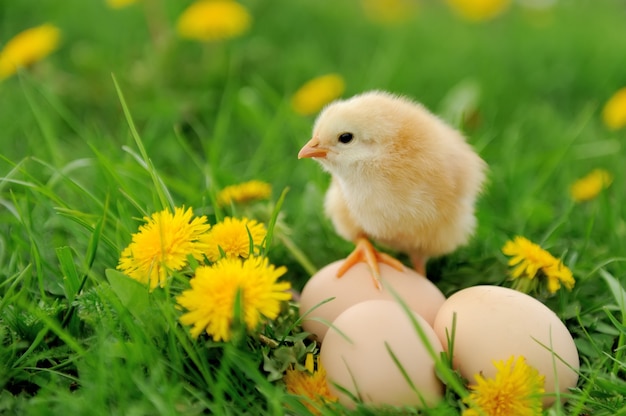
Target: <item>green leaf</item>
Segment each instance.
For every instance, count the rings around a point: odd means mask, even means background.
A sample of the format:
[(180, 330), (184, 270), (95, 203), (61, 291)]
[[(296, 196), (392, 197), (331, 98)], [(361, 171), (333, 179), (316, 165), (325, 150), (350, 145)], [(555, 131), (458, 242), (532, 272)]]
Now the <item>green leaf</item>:
[(106, 220), (108, 205), (108, 195), (102, 219), (98, 220), (95, 226), (88, 245), (86, 255), (86, 259), (87, 267), (91, 268), (95, 260), (100, 240), (102, 236), (103, 226)]
[(263, 255), (267, 255), (272, 243), (274, 233), (274, 229), (276, 225), (280, 211), (285, 200), (286, 196), (289, 191), (288, 187), (282, 190), (282, 192), (275, 206), (270, 219), (267, 229), (266, 240), (265, 238)]
[(622, 287), (620, 283), (614, 276), (607, 272), (603, 269), (598, 270), (604, 279), (607, 284), (621, 311), (623, 315), (626, 314), (626, 290)]
[[(606, 282), (616, 301), (620, 309), (622, 317), (622, 327), (626, 325), (626, 292), (617, 279), (603, 269), (599, 269), (599, 272)], [(620, 330), (618, 338), (617, 345), (615, 349), (615, 354), (612, 369), (612, 375), (617, 376), (621, 369), (620, 363), (622, 362), (626, 352), (624, 347), (626, 346), (626, 333)]]
[(292, 345), (283, 345), (277, 348), (270, 350), (267, 354), (263, 354), (263, 369), (268, 373), (267, 378), (270, 381), (275, 381), (281, 379), (285, 371), (292, 366), (293, 366), (302, 372), (305, 368), (299, 363), (307, 353), (307, 348), (303, 341), (299, 341)]
[(60, 263), (60, 267), (63, 274), (63, 284), (66, 297), (71, 304), (80, 289), (81, 285), (81, 280), (75, 265), (71, 248), (67, 246), (56, 248), (57, 257)]
[(107, 269), (105, 272), (107, 278), (113, 291), (120, 301), (123, 306), (128, 309), (133, 316), (141, 321), (145, 321), (150, 308), (150, 294), (147, 287), (139, 282), (114, 269)]

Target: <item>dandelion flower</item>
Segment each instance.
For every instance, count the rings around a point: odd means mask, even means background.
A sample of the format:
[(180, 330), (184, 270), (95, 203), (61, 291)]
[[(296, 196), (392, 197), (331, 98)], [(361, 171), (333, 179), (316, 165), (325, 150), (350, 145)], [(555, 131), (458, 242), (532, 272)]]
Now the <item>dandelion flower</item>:
[(201, 0), (192, 4), (182, 13), (177, 22), (177, 31), (181, 37), (194, 40), (205, 41), (210, 41), (233, 38), (241, 35), (247, 31), (250, 27), (252, 18), (247, 9), (242, 5), (234, 1), (228, 0)]
[(227, 206), (233, 203), (245, 203), (251, 201), (262, 199), (266, 199), (270, 197), (272, 189), (270, 184), (256, 180), (246, 182), (225, 187), (217, 196), (217, 201), (220, 206)]
[(617, 130), (625, 126), (626, 126), (626, 86), (617, 91), (606, 103), (602, 112), (602, 117), (605, 124), (610, 130)]
[(570, 269), (563, 264), (560, 260), (558, 260), (550, 266), (545, 269), (544, 273), (548, 279), (547, 284), (548, 291), (553, 294), (557, 292), (561, 287), (561, 285), (565, 286), (569, 291), (573, 288), (575, 284), (575, 280)]
[(319, 413), (312, 404), (322, 404), (338, 400), (329, 390), (326, 377), (326, 371), (321, 364), (318, 357), (316, 371), (312, 352), (308, 353), (305, 360), (305, 371), (299, 371), (292, 368), (287, 370), (283, 379), (287, 390), (291, 394), (305, 397), (302, 402), (311, 412), (315, 414)]
[(477, 22), (489, 20), (496, 17), (505, 11), (509, 6), (511, 0), (447, 0), (448, 4), (460, 17), (469, 21)]
[(298, 113), (302, 115), (310, 115), (316, 113), (320, 110), (327, 104), (339, 98), (343, 93), (345, 89), (345, 83), (343, 78), (337, 74), (328, 74), (313, 79), (307, 82), (296, 91), (291, 100), (292, 108)]
[[(476, 416), (480, 415), (493, 416), (538, 416), (542, 414), (542, 395), (544, 391), (544, 376), (540, 375), (537, 370), (527, 364), (523, 357), (511, 357), (505, 362), (501, 361), (493, 361), (497, 371), (495, 377), (487, 379), (481, 374), (475, 374), (476, 384), (469, 385), (471, 392), (468, 399), (464, 399), (466, 403), (473, 407), (463, 412), (463, 416)], [(479, 412), (475, 407), (479, 408), (483, 413)]]
[(361, 0), (362, 5), (366, 15), (369, 19), (375, 22), (385, 24), (396, 24), (406, 22), (416, 13), (417, 5), (417, 0)]
[(120, 9), (131, 5), (137, 2), (137, 0), (106, 0), (106, 3), (110, 8), (115, 9)]
[(228, 341), (232, 336), (231, 327), (235, 318), (235, 300), (239, 292), (241, 297), (241, 315), (247, 329), (253, 330), (266, 319), (275, 319), (280, 311), (281, 302), (291, 299), (290, 286), (289, 282), (276, 282), (286, 271), (285, 267), (276, 268), (268, 263), (267, 259), (259, 257), (251, 257), (245, 260), (237, 258), (225, 258), (211, 266), (201, 266), (196, 269), (196, 274), (190, 281), (191, 289), (184, 291), (177, 299), (177, 303), (188, 311), (180, 317), (181, 324), (193, 326), (190, 330), (192, 337), (197, 337), (204, 331), (216, 341)]
[(573, 200), (577, 202), (581, 202), (593, 199), (604, 189), (608, 188), (612, 182), (613, 178), (609, 172), (603, 169), (594, 169), (589, 174), (582, 178), (577, 180), (570, 188), (570, 194)]
[(147, 223), (139, 227), (139, 231), (132, 236), (132, 242), (122, 252), (117, 268), (130, 277), (150, 286), (151, 291), (159, 285), (163, 287), (171, 271), (178, 271), (187, 266), (187, 259), (189, 255), (201, 260), (208, 246), (201, 240), (210, 228), (205, 216), (192, 219), (192, 209), (176, 208), (173, 214), (167, 209), (144, 218)]
[(538, 278), (543, 278), (547, 280), (546, 284), (549, 292), (553, 294), (563, 285), (571, 291), (575, 283), (571, 270), (564, 265), (561, 260), (554, 257), (548, 252), (536, 244), (521, 236), (517, 236), (512, 240), (506, 242), (502, 249), (503, 254), (513, 257), (508, 262), (509, 266), (515, 267), (510, 274), (515, 281), (515, 288), (524, 292), (529, 292), (538, 287), (540, 283)]
[(57, 49), (60, 41), (61, 32), (56, 26), (49, 24), (46, 24), (28, 29), (18, 34), (7, 42), (0, 53), (0, 80), (4, 79), (14, 74), (19, 67), (25, 67), (43, 59)]
[(214, 262), (220, 259), (223, 251), (225, 257), (238, 257), (247, 258), (251, 253), (250, 241), (252, 238), (252, 254), (258, 253), (257, 249), (262, 243), (266, 235), (266, 231), (264, 225), (254, 220), (250, 220), (245, 217), (241, 219), (226, 217), (223, 221), (215, 225), (203, 240), (206, 244), (207, 248), (205, 253), (208, 259)]

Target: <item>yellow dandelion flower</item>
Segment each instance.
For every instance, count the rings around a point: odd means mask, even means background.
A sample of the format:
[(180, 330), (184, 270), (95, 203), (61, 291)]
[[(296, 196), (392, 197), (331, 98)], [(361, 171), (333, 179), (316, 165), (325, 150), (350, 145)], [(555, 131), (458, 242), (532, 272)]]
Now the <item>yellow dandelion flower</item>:
[(561, 261), (555, 261), (552, 265), (547, 267), (544, 273), (547, 279), (548, 279), (547, 284), (548, 291), (551, 293), (556, 293), (561, 287), (561, 285), (565, 286), (568, 290), (572, 290), (575, 284), (575, 280), (572, 273), (570, 269), (564, 265)]
[(416, 13), (418, 2), (415, 0), (362, 0), (361, 3), (367, 17), (374, 22), (385, 24), (394, 24), (406, 22), (412, 18)]
[(616, 130), (626, 126), (626, 86), (617, 91), (606, 103), (602, 112), (602, 117), (605, 124), (610, 130)]
[(570, 195), (573, 200), (577, 202), (581, 202), (590, 200), (594, 198), (603, 190), (609, 187), (613, 179), (612, 175), (607, 171), (603, 169), (593, 169), (590, 173), (574, 182), (570, 188)]
[(345, 83), (343, 78), (338, 74), (328, 74), (313, 79), (307, 82), (296, 91), (291, 100), (292, 108), (298, 113), (302, 115), (310, 115), (316, 113), (321, 110), (324, 106), (337, 99), (342, 95), (345, 89)]
[(131, 5), (137, 2), (137, 0), (106, 0), (106, 5), (113, 9), (120, 9)]
[(227, 217), (222, 221), (212, 227), (211, 231), (202, 239), (207, 247), (205, 253), (208, 259), (214, 262), (220, 259), (223, 251), (225, 257), (238, 257), (247, 258), (250, 254), (250, 237), (252, 237), (253, 249), (253, 254), (258, 254), (258, 248), (262, 243), (266, 235), (266, 230), (263, 224), (259, 223), (255, 220), (250, 220), (245, 217), (241, 219)]
[(575, 283), (571, 270), (564, 265), (561, 260), (556, 258), (538, 245), (521, 236), (517, 236), (512, 240), (507, 241), (501, 250), (505, 255), (513, 257), (508, 262), (509, 266), (515, 267), (510, 274), (515, 281), (515, 288), (522, 291), (529, 292), (538, 287), (540, 283), (535, 277), (541, 277), (546, 279), (546, 284), (549, 292), (554, 293), (560, 288), (562, 283), (567, 289), (571, 290)]
[(234, 1), (228, 0), (201, 0), (192, 4), (182, 13), (177, 22), (177, 30), (179, 35), (184, 38), (202, 41), (210, 41), (233, 38), (241, 35), (247, 31), (251, 24), (252, 17), (246, 8), (242, 5)]
[[(482, 374), (475, 374), (476, 384), (469, 386), (471, 392), (468, 398), (463, 400), (473, 408), (463, 411), (463, 416), (472, 416), (482, 414), (488, 416), (538, 416), (542, 414), (542, 395), (545, 391), (544, 386), (545, 377), (539, 374), (536, 369), (528, 365), (523, 357), (511, 357), (505, 362), (501, 361), (493, 361), (497, 371), (494, 379), (485, 379)], [(481, 413), (476, 408), (481, 409)]]
[(319, 414), (313, 404), (321, 405), (325, 403), (337, 401), (337, 399), (329, 390), (326, 377), (326, 371), (321, 364), (318, 357), (316, 361), (317, 369), (315, 369), (314, 357), (312, 353), (308, 353), (305, 360), (305, 365), (306, 371), (299, 371), (292, 368), (287, 370), (283, 378), (287, 391), (291, 394), (303, 397), (302, 403), (314, 414)]
[(251, 257), (243, 261), (238, 258), (226, 258), (211, 266), (201, 266), (196, 269), (196, 274), (190, 281), (191, 289), (184, 291), (177, 299), (177, 303), (188, 311), (180, 317), (181, 324), (193, 326), (190, 330), (192, 337), (197, 337), (204, 331), (216, 341), (227, 341), (232, 337), (231, 328), (235, 315), (234, 307), (237, 294), (241, 293), (241, 315), (247, 329), (253, 330), (266, 319), (274, 319), (279, 315), (281, 302), (291, 299), (290, 286), (289, 282), (276, 282), (286, 271), (285, 267), (276, 268), (268, 263), (267, 259), (259, 257)]
[(263, 199), (268, 199), (271, 195), (272, 189), (270, 184), (256, 180), (246, 182), (225, 187), (217, 196), (217, 201), (220, 206), (227, 206), (233, 203), (245, 203), (251, 201)]
[(543, 267), (550, 265), (554, 262), (554, 257), (549, 253), (536, 244), (521, 236), (517, 236), (513, 240), (507, 241), (502, 249), (503, 253), (512, 257), (508, 263), (511, 266), (516, 266), (512, 272), (513, 278), (526, 277), (532, 280)]
[(4, 79), (16, 73), (17, 69), (21, 67), (25, 67), (43, 59), (57, 49), (60, 42), (61, 31), (55, 26), (50, 24), (45, 24), (32, 28), (28, 29), (18, 34), (7, 42), (0, 53), (0, 80)]
[(130, 277), (150, 286), (151, 290), (159, 286), (163, 287), (172, 271), (182, 270), (188, 263), (187, 259), (189, 255), (201, 260), (208, 247), (201, 239), (209, 231), (210, 227), (205, 216), (192, 219), (193, 215), (191, 207), (185, 211), (184, 208), (176, 208), (173, 214), (167, 209), (144, 218), (147, 223), (139, 227), (139, 231), (132, 236), (132, 242), (122, 252), (117, 269), (121, 271)]
[(505, 11), (510, 6), (510, 0), (446, 0), (451, 9), (455, 11), (460, 17), (466, 20), (477, 22), (493, 19)]

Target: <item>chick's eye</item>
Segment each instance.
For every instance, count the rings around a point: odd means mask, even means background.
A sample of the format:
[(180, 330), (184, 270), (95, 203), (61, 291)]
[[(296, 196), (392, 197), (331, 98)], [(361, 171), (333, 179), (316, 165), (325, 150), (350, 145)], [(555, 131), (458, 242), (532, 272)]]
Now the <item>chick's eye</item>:
[(344, 144), (350, 143), (353, 139), (353, 137), (354, 137), (352, 133), (346, 132), (348, 133), (343, 133), (338, 137), (338, 141)]

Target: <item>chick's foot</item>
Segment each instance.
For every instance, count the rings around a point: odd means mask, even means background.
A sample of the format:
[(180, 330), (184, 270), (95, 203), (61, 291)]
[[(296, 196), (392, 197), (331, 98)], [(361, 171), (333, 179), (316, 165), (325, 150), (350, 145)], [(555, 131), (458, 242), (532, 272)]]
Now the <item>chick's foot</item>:
[(399, 271), (403, 271), (404, 267), (401, 262), (387, 254), (377, 251), (367, 238), (361, 237), (356, 240), (356, 246), (352, 253), (347, 258), (339, 269), (337, 273), (338, 278), (342, 277), (351, 267), (360, 262), (365, 262), (370, 269), (375, 287), (381, 290), (379, 263), (384, 263), (394, 268)]

